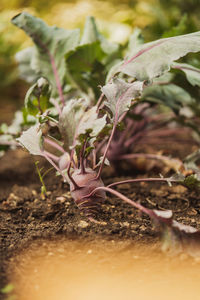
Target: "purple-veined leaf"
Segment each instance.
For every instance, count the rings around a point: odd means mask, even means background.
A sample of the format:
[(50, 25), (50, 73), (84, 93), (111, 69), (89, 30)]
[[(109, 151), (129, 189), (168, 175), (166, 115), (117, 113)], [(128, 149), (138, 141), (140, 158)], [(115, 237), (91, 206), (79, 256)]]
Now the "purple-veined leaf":
[(123, 80), (116, 78), (114, 78), (112, 82), (107, 84), (106, 85), (102, 87), (102, 91), (105, 95), (107, 99), (104, 103), (111, 111), (113, 115), (114, 118), (116, 118), (116, 114), (118, 119), (124, 112), (128, 111), (131, 105), (131, 101), (141, 96), (141, 95), (143, 88), (143, 82), (136, 81), (136, 82), (131, 83), (127, 83)]
[(180, 70), (184, 72), (188, 81), (194, 86), (196, 85), (200, 87), (200, 69), (198, 68), (193, 67), (192, 65), (181, 63), (173, 63), (172, 66), (172, 68)]
[[(79, 41), (80, 33), (78, 29), (72, 30), (67, 30), (53, 26), (49, 26), (44, 22), (42, 20), (31, 15), (28, 13), (24, 12), (19, 14), (12, 19), (12, 23), (26, 32), (32, 39), (36, 46), (32, 54), (30, 63), (31, 67), (39, 76), (43, 76), (49, 79), (53, 86), (56, 87), (56, 81), (59, 79), (62, 85), (66, 70), (65, 59), (65, 55), (72, 50), (78, 45)], [(55, 69), (59, 78), (55, 79)]]
[(122, 73), (126, 74), (141, 81), (146, 80), (151, 80), (156, 77), (160, 76), (166, 72), (170, 70), (172, 63), (185, 55), (190, 52), (196, 52), (200, 51), (200, 32), (194, 32), (194, 33), (168, 38), (161, 39), (153, 42), (147, 43), (141, 46), (139, 52), (137, 48), (133, 53), (132, 57), (124, 61), (122, 65), (119, 69)]
[(28, 150), (31, 154), (36, 155), (43, 155), (42, 136), (42, 132), (40, 128), (38, 127), (41, 126), (37, 124), (27, 129), (29, 130), (24, 131), (20, 137), (21, 138), (16, 139), (22, 146)]

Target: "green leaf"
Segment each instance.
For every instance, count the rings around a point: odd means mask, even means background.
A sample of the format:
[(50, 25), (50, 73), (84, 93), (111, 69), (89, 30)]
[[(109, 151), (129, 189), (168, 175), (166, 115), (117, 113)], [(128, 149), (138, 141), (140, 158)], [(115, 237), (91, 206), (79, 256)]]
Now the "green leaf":
[(198, 68), (193, 67), (192, 65), (181, 63), (173, 63), (172, 66), (172, 68), (180, 70), (184, 72), (186, 76), (188, 81), (189, 81), (191, 85), (195, 86), (196, 85), (200, 87), (200, 69)]
[(136, 82), (131, 83), (127, 83), (123, 80), (116, 78), (113, 81), (102, 87), (102, 91), (105, 95), (107, 99), (108, 100), (104, 102), (106, 106), (110, 109), (112, 113), (114, 118), (116, 118), (116, 114), (118, 119), (125, 111), (128, 111), (131, 105), (131, 101), (141, 95), (143, 88), (143, 82), (136, 81)]
[(184, 180), (183, 184), (187, 187), (192, 190), (199, 190), (200, 188), (200, 174), (193, 174), (188, 176), (184, 179)]
[(16, 139), (20, 144), (28, 150), (31, 154), (36, 155), (43, 155), (42, 140), (42, 132), (38, 124), (37, 124), (27, 129), (29, 130), (24, 131), (20, 137), (21, 138)]
[(191, 105), (194, 101), (190, 94), (188, 93), (182, 88), (174, 84), (168, 84), (166, 85), (153, 85), (145, 88), (142, 96), (142, 100), (165, 105), (169, 107), (176, 113), (178, 113), (181, 108), (185, 105)]
[(35, 51), (31, 59), (31, 67), (38, 75), (46, 77), (52, 84), (55, 90), (56, 87), (55, 70), (57, 70), (58, 76), (62, 85), (64, 78), (66, 69), (65, 62), (65, 55), (72, 50), (78, 45), (79, 41), (79, 36), (80, 34), (78, 29), (72, 30), (67, 30), (53, 26), (51, 27), (44, 22), (42, 20), (31, 15), (28, 13), (24, 12), (19, 14), (12, 19), (12, 23), (25, 31), (27, 35), (31, 37), (36, 46)]
[(26, 94), (25, 99), (25, 106), (29, 114), (35, 116), (39, 113), (41, 114), (46, 111), (47, 108), (50, 107), (50, 103), (49, 101), (51, 93), (51, 86), (50, 86), (48, 81), (44, 78), (40, 78), (32, 87), (30, 87)]
[(72, 146), (77, 127), (80, 121), (84, 114), (88, 104), (87, 104), (86, 100), (81, 98), (82, 99), (72, 99), (68, 101), (62, 111), (62, 113), (59, 120), (59, 129), (61, 133), (64, 140), (64, 144), (67, 149), (71, 146)]
[(34, 47), (29, 47), (19, 52), (18, 52), (15, 57), (17, 62), (18, 62), (19, 68), (19, 76), (24, 80), (30, 83), (33, 83), (38, 77), (38, 76), (35, 71), (32, 67), (31, 65), (31, 61), (35, 54), (35, 52)]
[(86, 20), (86, 21), (82, 38), (80, 44), (81, 45), (91, 44), (96, 42), (100, 42), (101, 51), (104, 53), (104, 57), (101, 62), (104, 64), (108, 63), (111, 57), (119, 51), (119, 45), (115, 43), (113, 43), (109, 41), (102, 35), (99, 32), (96, 25), (95, 20), (93, 17), (88, 17)]
[(6, 294), (11, 293), (13, 291), (14, 287), (14, 285), (10, 283), (8, 284), (3, 288), (1, 289), (1, 293)]
[(170, 70), (172, 63), (185, 55), (190, 52), (196, 52), (200, 51), (200, 31), (194, 33), (168, 38), (157, 40), (153, 42), (147, 43), (141, 46), (139, 52), (137, 48), (136, 51), (133, 51), (133, 55), (129, 60), (125, 60), (119, 71), (141, 81), (146, 80), (151, 80), (156, 77), (161, 75)]
[(140, 48), (143, 43), (144, 45), (144, 38), (143, 38), (141, 29), (137, 28), (135, 28), (129, 39), (127, 52), (126, 53), (126, 57), (127, 59), (132, 57), (136, 50)]
[(95, 42), (99, 40), (99, 34), (96, 25), (94, 17), (89, 16), (89, 17), (86, 18), (86, 20), (82, 37), (80, 43), (80, 45), (90, 44)]
[(105, 55), (102, 50), (100, 46), (100, 42), (96, 40), (96, 42), (90, 44), (86, 44), (78, 46), (74, 52), (68, 57), (67, 62), (69, 71), (73, 74), (75, 73), (79, 74), (79, 78), (82, 75), (81, 72), (91, 72), (94, 68), (94, 63), (97, 59), (97, 61), (101, 61), (101, 60)]

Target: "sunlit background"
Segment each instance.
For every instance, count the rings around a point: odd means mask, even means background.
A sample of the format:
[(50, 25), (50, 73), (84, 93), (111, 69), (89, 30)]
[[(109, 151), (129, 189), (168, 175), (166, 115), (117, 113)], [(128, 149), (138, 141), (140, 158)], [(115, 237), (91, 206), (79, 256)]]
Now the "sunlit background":
[[(48, 0), (13, 0), (9, 1), (5, 0), (1, 0), (0, 5), (0, 80), (1, 98), (18, 98), (22, 96), (20, 92), (23, 88), (24, 84), (18, 80), (18, 75), (14, 57), (16, 52), (28, 45), (30, 41), (23, 32), (13, 26), (9, 21), (13, 16), (22, 11), (28, 11), (37, 16), (42, 17), (50, 26), (55, 24), (60, 27), (67, 28), (83, 27), (86, 16), (93, 15), (97, 20), (97, 24), (101, 32), (112, 40), (121, 43), (126, 43), (128, 37), (135, 27), (141, 28), (146, 42), (161, 37), (171, 36), (191, 32), (200, 29), (200, 20), (199, 15), (200, 13), (198, 0), (167, 0), (109, 0), (111, 1), (95, 0), (63, 1)], [(12, 89), (8, 88), (12, 86)]]

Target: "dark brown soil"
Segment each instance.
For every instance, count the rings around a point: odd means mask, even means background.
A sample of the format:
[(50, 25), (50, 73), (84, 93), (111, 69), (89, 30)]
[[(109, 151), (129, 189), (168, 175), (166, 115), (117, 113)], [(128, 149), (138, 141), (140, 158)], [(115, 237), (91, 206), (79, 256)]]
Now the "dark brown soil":
[[(48, 192), (46, 198), (42, 197), (40, 191), (41, 187), (34, 163), (38, 159), (32, 157), (24, 151), (20, 149), (15, 151), (10, 151), (1, 159), (0, 168), (0, 230), (1, 234), (0, 257), (0, 289), (7, 284), (9, 276), (8, 267), (12, 258), (28, 247), (37, 240), (80, 239), (86, 239), (93, 240), (97, 239), (112, 240), (117, 240), (121, 239), (136, 242), (153, 243), (159, 238), (152, 226), (151, 222), (147, 216), (138, 214), (136, 210), (115, 197), (108, 195), (106, 202), (103, 204), (98, 216), (99, 224), (94, 224), (89, 221), (81, 214), (71, 198), (67, 184), (61, 182), (60, 177), (56, 177), (54, 170), (50, 171), (45, 180), (46, 185)], [(124, 184), (116, 188), (130, 198), (140, 202), (147, 207), (161, 209), (169, 209), (173, 210), (175, 219), (180, 222), (200, 228), (200, 197), (197, 193), (189, 191), (180, 185), (169, 187), (165, 184), (142, 184)], [(112, 170), (108, 169), (103, 174), (105, 184), (131, 177), (131, 170), (129, 170), (129, 177), (121, 176)], [(139, 177), (150, 176), (141, 173)], [(44, 165), (47, 170), (49, 165)]]

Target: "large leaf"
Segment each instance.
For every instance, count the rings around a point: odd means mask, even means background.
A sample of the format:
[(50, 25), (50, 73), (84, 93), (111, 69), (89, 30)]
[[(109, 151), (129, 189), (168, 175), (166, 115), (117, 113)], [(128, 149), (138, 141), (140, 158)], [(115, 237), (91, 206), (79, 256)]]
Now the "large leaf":
[(143, 88), (143, 82), (136, 81), (136, 82), (131, 83), (127, 83), (123, 80), (116, 78), (110, 83), (109, 83), (102, 87), (102, 91), (105, 95), (107, 99), (107, 101), (105, 101), (105, 105), (110, 109), (113, 115), (113, 117), (118, 119), (124, 112), (128, 111), (128, 110), (131, 105), (131, 101), (141, 95)]
[(50, 86), (48, 81), (44, 78), (40, 78), (33, 86), (29, 88), (25, 97), (25, 106), (29, 114), (34, 115), (34, 116), (39, 113), (41, 114), (46, 111), (46, 110), (50, 105), (49, 98), (50, 100), (51, 90), (51, 86)]
[(60, 82), (62, 83), (64, 78), (66, 69), (65, 64), (65, 55), (72, 50), (78, 45), (79, 41), (79, 29), (71, 30), (67, 30), (53, 26), (51, 27), (44, 22), (42, 20), (31, 15), (28, 13), (24, 12), (19, 14), (12, 19), (12, 23), (25, 31), (27, 35), (31, 37), (36, 46), (35, 52), (31, 59), (31, 67), (36, 73), (49, 79), (49, 80), (56, 88), (55, 69), (56, 68)]
[(200, 87), (200, 69), (198, 68), (196, 68), (188, 64), (180, 63), (173, 63), (172, 66), (172, 68), (180, 70), (184, 72), (186, 76), (188, 81), (194, 86), (196, 85)]
[(38, 77), (38, 76), (35, 71), (31, 66), (31, 60), (33, 57), (35, 53), (35, 51), (34, 47), (30, 47), (18, 52), (15, 57), (19, 65), (19, 74), (22, 79), (25, 80), (30, 83), (34, 82)]
[(138, 50), (134, 51), (133, 56), (129, 59), (124, 61), (123, 65), (121, 66), (120, 71), (141, 81), (146, 80), (151, 80), (156, 77), (161, 75), (169, 70), (173, 62), (184, 56), (190, 52), (196, 52), (200, 51), (200, 32), (193, 33), (169, 38), (161, 39), (153, 42), (147, 43), (141, 46), (139, 52)]
[(37, 123), (36, 125), (35, 125), (31, 127), (27, 130), (22, 133), (21, 137), (16, 140), (32, 154), (35, 155), (43, 155), (42, 140), (42, 132)]
[(143, 100), (155, 103), (157, 103), (165, 105), (169, 107), (177, 113), (178, 113), (181, 108), (185, 105), (189, 105), (193, 104), (194, 101), (190, 94), (188, 93), (182, 88), (174, 84), (169, 84), (165, 85), (153, 85), (145, 88), (142, 97)]
[(64, 140), (64, 144), (67, 150), (68, 148), (69, 150), (69, 146), (72, 146), (77, 128), (78, 124), (79, 124), (80, 120), (83, 116), (87, 107), (87, 102), (83, 99), (72, 99), (66, 102), (66, 104), (62, 111), (62, 113), (59, 120), (59, 128)]

